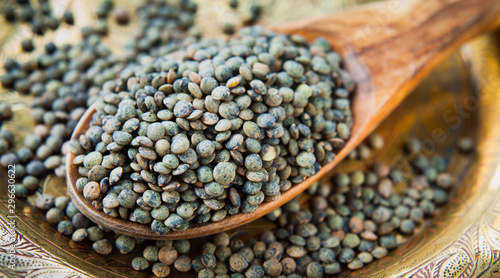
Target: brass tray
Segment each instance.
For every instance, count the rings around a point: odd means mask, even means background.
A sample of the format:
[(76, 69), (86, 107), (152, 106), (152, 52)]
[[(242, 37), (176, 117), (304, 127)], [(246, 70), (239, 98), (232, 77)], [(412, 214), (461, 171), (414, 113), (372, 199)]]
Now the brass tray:
[[(468, 44), (441, 64), (377, 130), (385, 137), (386, 147), (374, 154), (371, 160), (383, 160), (392, 165), (408, 166), (408, 160), (400, 153), (401, 145), (409, 135), (423, 140), (427, 155), (441, 154), (450, 160), (450, 171), (456, 178), (457, 187), (452, 198), (441, 210), (440, 214), (422, 226), (417, 234), (408, 238), (397, 238), (402, 244), (385, 258), (374, 262), (355, 272), (344, 272), (338, 277), (489, 277), (500, 268), (500, 108), (500, 32), (480, 37)], [(8, 205), (6, 168), (1, 170), (0, 177), (0, 276), (9, 277), (151, 277), (150, 272), (136, 272), (130, 266), (131, 259), (141, 254), (120, 255), (115, 250), (110, 256), (102, 256), (92, 251), (89, 242), (76, 243), (58, 233), (55, 228), (44, 221), (44, 213), (34, 209), (32, 205), (34, 197), (30, 197), (27, 201), (15, 200), (16, 225), (14, 238), (10, 237), (8, 223), (11, 219)], [(263, 24), (276, 23), (313, 14), (325, 13), (355, 4), (354, 1), (261, 0), (267, 11), (264, 15)], [(77, 26), (62, 29), (34, 41), (39, 46), (51, 39), (58, 42), (77, 41), (78, 26), (87, 24), (92, 20), (90, 16), (98, 1), (75, 1), (56, 0), (52, 3), (59, 12), (70, 6), (77, 11)], [(0, 100), (6, 100), (12, 103), (15, 114), (13, 119), (4, 123), (5, 127), (16, 132), (16, 141), (20, 142), (33, 126), (28, 113), (31, 98), (1, 91)], [(0, 18), (0, 66), (11, 56), (25, 62), (30, 56), (19, 52), (19, 42), (28, 31), (25, 27), (8, 25)], [(206, 26), (218, 26), (221, 15), (229, 11), (225, 0), (207, 1), (201, 0), (199, 22), (212, 21), (204, 27), (204, 33), (213, 35), (217, 32)], [(259, 220), (229, 233), (246, 239), (273, 226), (264, 220)], [(463, 155), (455, 151), (456, 141), (462, 136), (470, 136), (476, 139), (476, 152), (472, 155)], [(64, 181), (50, 175), (44, 182), (43, 191), (58, 196), (66, 194)], [(104, 40), (108, 42), (123, 42), (123, 33), (131, 31), (131, 27), (118, 27), (109, 20), (112, 33)], [(348, 162), (335, 170), (342, 171), (368, 166), (357, 162)], [(192, 242), (193, 253), (203, 245), (203, 238)], [(14, 252), (14, 269), (9, 268), (9, 252)], [(181, 274), (173, 272), (171, 277), (193, 277), (195, 273)], [(133, 4), (122, 4), (129, 7)]]

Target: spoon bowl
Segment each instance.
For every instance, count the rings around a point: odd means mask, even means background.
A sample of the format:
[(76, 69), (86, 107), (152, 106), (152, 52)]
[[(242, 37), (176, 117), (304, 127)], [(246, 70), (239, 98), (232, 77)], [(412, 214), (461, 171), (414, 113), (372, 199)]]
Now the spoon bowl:
[[(463, 43), (476, 36), (500, 25), (500, 1), (494, 0), (475, 1), (463, 0), (434, 0), (424, 1), (413, 0), (409, 1), (391, 1), (374, 3), (333, 15), (302, 20), (271, 28), (279, 33), (300, 34), (309, 39), (321, 36), (325, 37), (342, 56), (344, 68), (351, 74), (357, 86), (352, 102), (352, 110), (354, 122), (350, 138), (331, 163), (324, 166), (317, 174), (294, 186), (290, 190), (283, 192), (278, 200), (261, 204), (255, 212), (248, 214), (241, 213), (228, 216), (221, 221), (204, 224), (193, 224), (185, 231), (172, 231), (164, 235), (155, 234), (149, 226), (109, 216), (94, 207), (89, 199), (84, 198), (83, 194), (76, 190), (76, 180), (80, 177), (77, 166), (73, 164), (74, 154), (68, 153), (66, 162), (68, 191), (74, 203), (81, 212), (94, 222), (121, 234), (150, 239), (184, 239), (204, 236), (228, 230), (250, 222), (268, 213), (292, 199), (329, 172), (374, 130), (401, 102), (427, 73)], [(76, 139), (88, 129), (95, 107), (91, 106), (80, 120), (72, 135), (72, 139)]]

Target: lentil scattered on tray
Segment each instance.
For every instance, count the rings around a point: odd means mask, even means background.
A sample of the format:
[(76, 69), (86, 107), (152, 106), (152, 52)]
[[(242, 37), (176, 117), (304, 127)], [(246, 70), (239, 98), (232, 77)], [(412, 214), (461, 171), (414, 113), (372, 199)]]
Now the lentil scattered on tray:
[[(197, 4), (185, 0), (174, 6), (158, 1), (149, 1), (137, 11), (140, 31), (136, 39), (126, 45), (126, 58), (121, 60), (101, 43), (100, 37), (107, 32), (106, 18), (115, 8), (112, 0), (105, 0), (97, 8), (98, 25), (81, 28), (82, 42), (75, 45), (45, 44), (45, 53), (26, 63), (7, 60), (4, 65), (6, 72), (0, 79), (2, 87), (34, 96), (31, 115), (36, 123), (33, 133), (26, 137), (21, 148), (14, 150), (15, 135), (2, 127), (0, 131), (0, 166), (15, 164), (17, 181), (15, 192), (19, 199), (36, 193), (44, 177), (51, 173), (64, 178), (64, 156), (70, 150), (83, 153), (74, 160), (84, 177), (76, 185), (87, 196), (102, 204), (106, 214), (148, 224), (162, 233), (167, 231), (166, 223), (174, 229), (186, 229), (186, 219), (197, 217), (199, 221), (216, 221), (239, 211), (250, 211), (265, 200), (272, 200), (304, 178), (315, 173), (321, 164), (333, 159), (333, 150), (340, 147), (349, 136), (350, 119), (348, 97), (353, 85), (346, 74), (338, 69), (340, 60), (323, 39), (310, 44), (298, 36), (272, 35), (257, 27), (242, 30), (242, 38), (229, 41), (198, 39), (199, 31), (193, 20)], [(423, 145), (413, 137), (404, 147), (412, 158), (412, 176), (378, 162), (367, 172), (338, 173), (333, 179), (333, 187), (321, 183), (313, 185), (305, 194), (309, 198), (308, 205), (302, 206), (294, 199), (266, 216), (278, 226), (246, 242), (222, 232), (207, 239), (200, 256), (192, 256), (190, 240), (152, 241), (109, 233), (87, 219), (68, 198), (39, 194), (35, 204), (57, 231), (82, 244), (90, 242), (94, 251), (102, 255), (118, 253), (140, 255), (131, 261), (132, 269), (149, 270), (157, 277), (166, 277), (173, 271), (198, 273), (199, 277), (257, 277), (285, 275), (289, 277), (319, 277), (332, 275), (347, 269), (358, 269), (374, 260), (384, 258), (398, 243), (395, 236), (412, 235), (425, 218), (434, 215), (438, 207), (446, 203), (455, 180), (446, 172), (447, 162), (443, 157), (427, 158), (420, 153)], [(68, 11), (58, 20), (51, 15), (49, 4), (41, 1), (40, 11), (18, 1), (20, 5), (6, 7), (3, 13), (7, 21), (23, 20), (30, 23), (34, 34), (57, 28), (61, 22), (72, 25), (78, 15)], [(80, 142), (67, 142), (77, 122), (87, 108), (96, 101), (100, 103), (96, 124)], [(382, 148), (384, 138), (373, 134), (348, 157), (365, 161), (372, 152)], [(463, 138), (458, 143), (460, 152), (469, 153), (475, 148), (472, 138)], [(0, 101), (0, 121), (9, 120), (13, 114), (9, 104)], [(257, 1), (252, 1), (249, 22), (257, 20), (263, 9)], [(126, 24), (129, 19), (123, 10), (116, 9), (113, 14), (118, 23)], [(164, 57), (177, 49), (184, 49), (181, 63)], [(396, 194), (391, 190), (399, 182), (410, 184), (406, 192)], [(34, 47), (27, 39), (23, 46), (28, 52)], [(238, 1), (230, 1), (231, 7), (238, 8)]]

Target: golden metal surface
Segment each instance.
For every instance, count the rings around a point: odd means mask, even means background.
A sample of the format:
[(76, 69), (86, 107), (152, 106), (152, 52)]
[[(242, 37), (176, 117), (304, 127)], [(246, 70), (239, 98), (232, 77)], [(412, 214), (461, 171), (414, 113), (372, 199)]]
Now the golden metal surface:
[[(371, 161), (380, 160), (408, 169), (408, 158), (401, 153), (401, 144), (409, 135), (422, 139), (428, 156), (443, 155), (450, 160), (450, 172), (456, 177), (458, 186), (454, 196), (435, 218), (425, 224), (416, 235), (408, 238), (397, 238), (403, 244), (390, 253), (388, 257), (370, 264), (358, 271), (341, 273), (341, 277), (487, 277), (500, 268), (500, 111), (500, 34), (493, 34), (476, 40), (451, 57), (430, 75), (416, 90), (382, 125), (378, 130), (386, 139), (386, 146), (372, 157)], [(9, 213), (5, 170), (0, 172), (0, 276), (11, 277), (111, 277), (151, 277), (148, 272), (136, 272), (131, 269), (130, 262), (137, 254), (122, 255), (115, 251), (110, 256), (102, 256), (92, 252), (90, 242), (76, 243), (58, 233), (53, 225), (46, 224), (44, 214), (32, 206), (32, 197), (25, 202), (16, 199), (16, 238), (9, 238), (6, 223)], [(354, 3), (350, 1), (268, 0), (263, 2), (268, 8), (263, 22), (269, 24), (313, 14), (323, 13)], [(5, 123), (5, 127), (16, 131), (16, 141), (21, 142), (22, 137), (30, 132), (33, 125), (29, 118), (29, 97), (2, 93), (0, 98), (11, 102), (15, 111), (14, 119)], [(19, 55), (19, 41), (26, 30), (22, 27), (7, 25), (0, 19), (1, 65), (7, 57), (15, 57), (26, 61), (30, 55)], [(214, 35), (222, 14), (227, 13), (225, 1), (202, 1), (198, 21), (211, 23), (203, 24), (205, 33)], [(53, 3), (60, 10), (69, 6), (79, 10), (77, 24), (81, 25), (92, 21), (91, 13), (97, 1), (70, 1), (58, 0)], [(478, 151), (472, 156), (465, 156), (454, 151), (457, 139), (464, 135), (476, 137)], [(229, 233), (246, 239), (273, 226), (263, 219)], [(64, 181), (50, 175), (44, 182), (43, 191), (58, 196), (66, 193)], [(58, 41), (77, 40), (78, 36), (64, 36), (77, 32), (78, 27), (70, 27), (34, 41), (39, 46), (51, 38)], [(111, 24), (110, 29), (117, 30), (105, 40), (109, 42), (123, 42), (123, 33), (129, 32), (131, 27), (121, 27)], [(8, 268), (7, 256), (11, 244), (15, 247), (16, 267), (13, 271)], [(357, 162), (350, 162), (338, 167), (335, 171), (347, 171), (368, 165)], [(203, 243), (203, 238), (192, 242), (193, 256)], [(183, 274), (173, 272), (171, 277), (192, 277), (195, 273)]]

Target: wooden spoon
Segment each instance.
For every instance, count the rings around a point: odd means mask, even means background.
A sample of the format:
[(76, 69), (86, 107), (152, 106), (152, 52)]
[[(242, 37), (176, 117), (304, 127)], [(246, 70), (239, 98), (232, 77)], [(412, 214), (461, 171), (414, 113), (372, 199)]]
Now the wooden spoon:
[[(408, 94), (429, 71), (467, 40), (500, 25), (500, 0), (399, 0), (373, 3), (332, 15), (297, 21), (272, 28), (278, 32), (300, 34), (310, 39), (322, 36), (328, 39), (344, 59), (344, 66), (352, 75), (357, 84), (357, 90), (353, 97), (352, 108), (354, 123), (350, 140), (331, 163), (325, 166), (314, 176), (284, 192), (278, 200), (261, 204), (254, 213), (229, 216), (221, 221), (201, 225), (192, 223), (187, 230), (159, 235), (152, 232), (149, 225), (143, 225), (119, 218), (111, 217), (93, 207), (90, 200), (86, 199), (75, 188), (76, 181), (80, 176), (73, 160), (75, 156), (71, 153), (67, 155), (68, 191), (74, 203), (82, 213), (96, 223), (122, 234), (149, 239), (178, 239), (199, 237), (216, 233), (234, 228), (252, 221), (268, 213), (292, 199), (334, 168), (337, 164), (371, 133), (378, 125)], [(90, 107), (78, 124), (71, 138), (76, 139), (87, 130), (95, 107)]]

